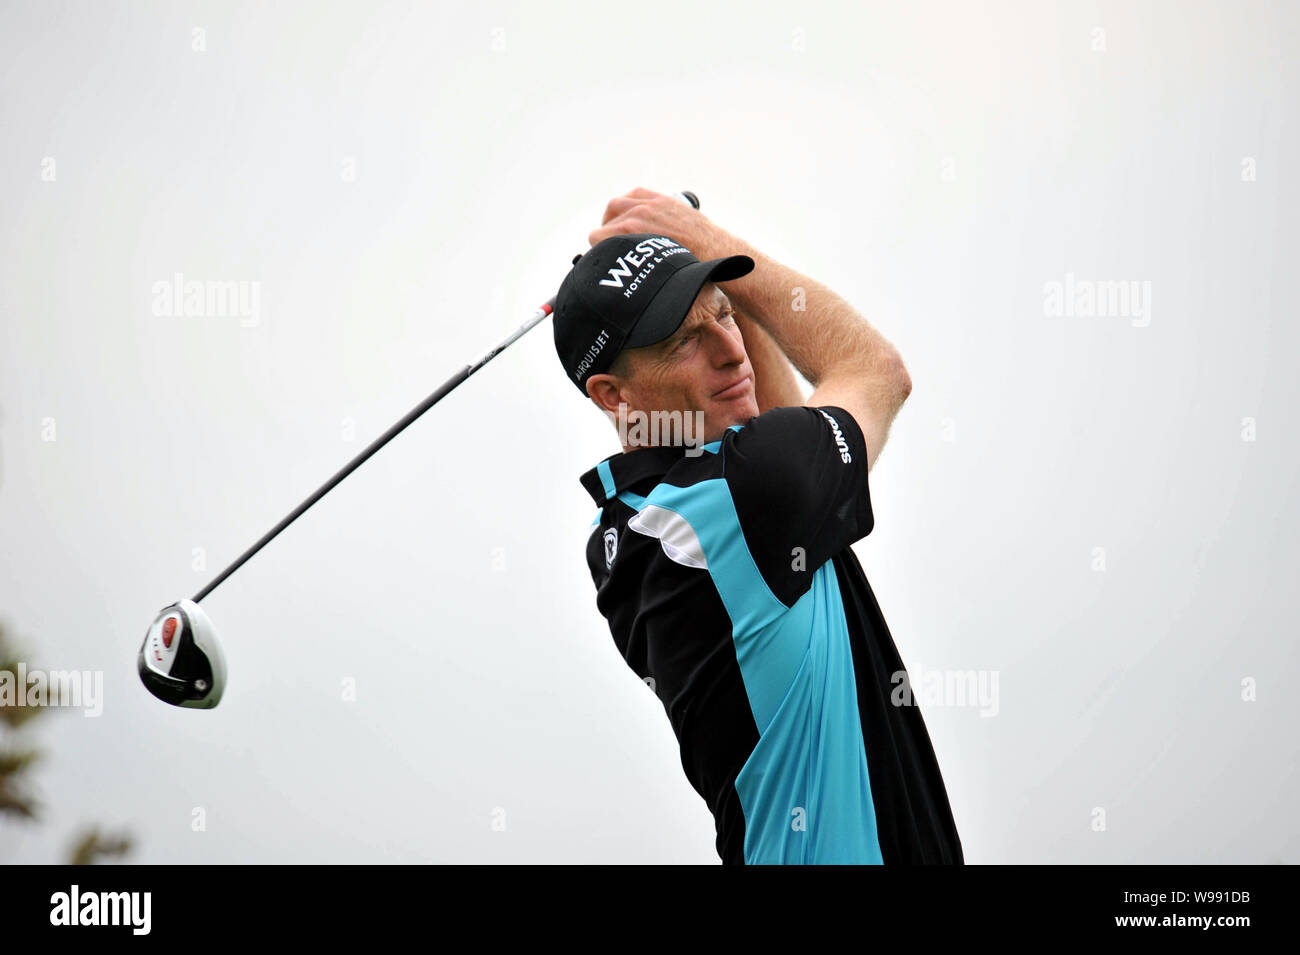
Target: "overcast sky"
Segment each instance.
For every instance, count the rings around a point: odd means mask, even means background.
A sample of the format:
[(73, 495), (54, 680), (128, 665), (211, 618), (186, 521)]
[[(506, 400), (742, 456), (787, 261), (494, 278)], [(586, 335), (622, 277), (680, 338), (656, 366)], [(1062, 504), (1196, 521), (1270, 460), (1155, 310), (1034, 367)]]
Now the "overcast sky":
[[(686, 781), (663, 707), (622, 661), (598, 612), (582, 549), (594, 508), (577, 477), (616, 449), (614, 429), (567, 384), (544, 324), (385, 448), (203, 602), (228, 652), (229, 688), (215, 711), (175, 710), (147, 694), (135, 673), (136, 652), (156, 611), (200, 587), (455, 370), (489, 349), (553, 293), (610, 199), (637, 187), (698, 192), (705, 213), (733, 234), (840, 293), (901, 350), (915, 387), (870, 478), (876, 529), (855, 547), (915, 683), (928, 674), (980, 674), (996, 703), (922, 702), (968, 863), (1300, 862), (1296, 701), (1300, 459), (1295, 298), (1299, 12), (1289, 3), (1024, 3), (59, 3), (8, 3), (0, 13), (0, 619), (32, 668), (102, 671), (103, 715), (59, 710), (33, 722), (24, 738), (48, 753), (31, 775), (46, 809), (42, 827), (0, 820), (0, 862), (61, 860), (74, 831), (90, 821), (134, 835), (133, 862), (556, 862), (717, 863), (712, 816)], [(158, 297), (179, 272), (184, 281), (244, 283), (243, 313), (186, 315)]]

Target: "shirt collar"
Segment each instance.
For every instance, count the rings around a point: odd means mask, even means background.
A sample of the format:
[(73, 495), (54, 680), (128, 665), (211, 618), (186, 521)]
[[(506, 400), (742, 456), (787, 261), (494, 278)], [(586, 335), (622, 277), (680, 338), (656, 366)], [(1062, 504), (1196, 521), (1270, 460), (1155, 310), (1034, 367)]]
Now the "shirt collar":
[(686, 448), (669, 446), (639, 448), (611, 456), (581, 476), (581, 483), (598, 505), (602, 506), (621, 492), (649, 477), (663, 475), (678, 461), (684, 457)]

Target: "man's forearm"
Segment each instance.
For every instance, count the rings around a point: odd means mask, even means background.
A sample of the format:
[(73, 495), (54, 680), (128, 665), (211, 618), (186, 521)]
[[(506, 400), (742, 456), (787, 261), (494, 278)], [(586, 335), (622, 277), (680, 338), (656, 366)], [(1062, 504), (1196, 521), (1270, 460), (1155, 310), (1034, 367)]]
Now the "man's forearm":
[(746, 254), (754, 260), (755, 268), (749, 275), (724, 283), (724, 291), (737, 307), (764, 328), (801, 375), (816, 387), (829, 376), (841, 372), (857, 375), (895, 377), (903, 365), (898, 351), (849, 304), (829, 288), (779, 263), (743, 241), (728, 235), (709, 255)]
[(755, 397), (760, 413), (778, 407), (802, 405), (806, 398), (799, 384), (789, 361), (768, 332), (733, 301), (733, 306), (737, 323), (741, 330), (747, 354), (754, 372)]

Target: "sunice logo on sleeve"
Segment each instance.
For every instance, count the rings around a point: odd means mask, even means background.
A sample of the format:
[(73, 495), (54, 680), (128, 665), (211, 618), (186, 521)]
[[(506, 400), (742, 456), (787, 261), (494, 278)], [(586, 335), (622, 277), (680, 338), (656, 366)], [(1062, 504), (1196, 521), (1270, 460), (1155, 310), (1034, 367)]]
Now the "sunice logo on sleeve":
[(842, 462), (846, 464), (851, 463), (852, 459), (847, 443), (837, 422), (834, 418), (825, 412), (818, 409), (831, 427), (836, 444), (839, 449)]
[(72, 884), (70, 892), (58, 892), (51, 896), (50, 924), (56, 926), (131, 926), (134, 935), (148, 935), (151, 928), (151, 892), (80, 892), (78, 885)]

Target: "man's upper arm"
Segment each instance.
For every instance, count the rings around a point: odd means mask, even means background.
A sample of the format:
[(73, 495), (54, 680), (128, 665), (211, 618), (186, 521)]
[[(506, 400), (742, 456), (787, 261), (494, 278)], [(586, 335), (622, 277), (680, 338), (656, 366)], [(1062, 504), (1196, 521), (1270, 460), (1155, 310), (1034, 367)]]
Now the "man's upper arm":
[(867, 479), (867, 449), (859, 426), (842, 407), (780, 407), (758, 416), (725, 440), (721, 450), (725, 477), (749, 551), (773, 594), (788, 607), (809, 588), (813, 574), (830, 558), (869, 533), (874, 525)]
[(850, 414), (862, 433), (866, 445), (867, 471), (871, 469), (878, 458), (888, 436), (890, 426), (900, 406), (911, 390), (910, 380), (903, 370), (898, 382), (887, 380), (872, 382), (866, 388), (860, 383), (840, 379), (825, 382), (813, 392), (806, 404), (813, 407), (832, 405), (841, 408)]

